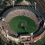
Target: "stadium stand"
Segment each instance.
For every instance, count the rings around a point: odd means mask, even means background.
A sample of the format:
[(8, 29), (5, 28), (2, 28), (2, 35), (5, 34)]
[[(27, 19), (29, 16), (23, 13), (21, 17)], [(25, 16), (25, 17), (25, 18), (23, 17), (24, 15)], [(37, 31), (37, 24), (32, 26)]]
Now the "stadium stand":
[[(42, 21), (39, 23), (39, 28), (33, 33), (34, 37), (38, 36), (40, 34), (44, 31), (43, 28), (44, 20), (42, 20), (43, 18), (42, 14), (40, 13), (38, 9), (35, 10), (33, 6), (21, 5), (15, 5), (15, 7), (13, 7), (11, 6), (5, 9), (4, 10), (0, 15), (3, 15), (1, 16), (5, 18), (9, 12), (15, 9), (27, 9), (31, 11), (35, 14), (38, 19), (39, 17), (39, 22), (41, 18)], [(40, 26), (40, 24), (41, 24), (41, 25)], [(20, 34), (19, 33), (19, 35), (20, 35)]]

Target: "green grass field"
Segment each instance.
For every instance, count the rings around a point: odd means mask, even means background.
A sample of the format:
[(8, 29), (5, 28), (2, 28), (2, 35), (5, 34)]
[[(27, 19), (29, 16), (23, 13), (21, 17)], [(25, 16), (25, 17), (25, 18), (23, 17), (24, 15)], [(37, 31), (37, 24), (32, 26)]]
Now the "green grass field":
[(35, 43), (33, 44), (36, 45), (43, 45), (45, 42), (45, 37), (39, 40)]
[[(22, 32), (26, 32), (30, 33), (36, 30), (36, 25), (34, 21), (32, 19), (25, 16), (19, 16), (12, 18), (9, 23), (10, 28), (15, 32), (19, 33)], [(22, 23), (23, 22), (25, 26), (24, 26), (26, 30), (22, 29), (20, 24)]]

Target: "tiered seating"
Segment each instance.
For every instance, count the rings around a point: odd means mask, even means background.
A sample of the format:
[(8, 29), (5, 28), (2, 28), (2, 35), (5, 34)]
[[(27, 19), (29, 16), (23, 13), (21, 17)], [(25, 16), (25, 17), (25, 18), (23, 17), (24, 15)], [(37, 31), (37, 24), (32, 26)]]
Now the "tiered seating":
[[(30, 7), (30, 6), (22, 6), (21, 4), (20, 6), (17, 5), (17, 6), (14, 7), (12, 8), (12, 7), (9, 7), (9, 10), (5, 11), (2, 16), (2, 18), (4, 15), (6, 22), (9, 22), (12, 18), (16, 16), (21, 16), (21, 15), (24, 15), (25, 12), (25, 15), (28, 17), (32, 18), (36, 22), (38, 23), (38, 21), (37, 18), (43, 19), (42, 14), (38, 11), (38, 9), (36, 10), (35, 9)], [(34, 33), (34, 37), (37, 36), (37, 34), (39, 35), (39, 34), (41, 34), (44, 30), (43, 30), (42, 26), (39, 26), (39, 28), (37, 29), (37, 31)], [(34, 12), (33, 14), (32, 12)], [(38, 17), (36, 18), (36, 16)], [(31, 12), (31, 11), (33, 11)], [(34, 14), (34, 13), (36, 13)], [(28, 10), (27, 10), (28, 9)], [(35, 15), (36, 14), (36, 15)], [(39, 21), (40, 21), (40, 20)]]

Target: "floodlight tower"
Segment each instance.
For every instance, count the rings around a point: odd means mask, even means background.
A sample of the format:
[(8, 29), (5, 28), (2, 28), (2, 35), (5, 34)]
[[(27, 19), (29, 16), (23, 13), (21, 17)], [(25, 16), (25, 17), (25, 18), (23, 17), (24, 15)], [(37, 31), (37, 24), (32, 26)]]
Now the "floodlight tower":
[(31, 34), (31, 43), (33, 43), (33, 31)]
[(43, 28), (45, 29), (45, 19), (44, 22)]
[(26, 1), (24, 0), (23, 0), (24, 2)]
[(12, 2), (14, 8), (15, 2), (14, 0)]
[(34, 2), (34, 5), (36, 11), (36, 4), (38, 3)]
[(14, 7), (16, 0), (14, 0), (12, 1), (13, 7)]
[(5, 22), (5, 20), (6, 19), (2, 18), (2, 21)]

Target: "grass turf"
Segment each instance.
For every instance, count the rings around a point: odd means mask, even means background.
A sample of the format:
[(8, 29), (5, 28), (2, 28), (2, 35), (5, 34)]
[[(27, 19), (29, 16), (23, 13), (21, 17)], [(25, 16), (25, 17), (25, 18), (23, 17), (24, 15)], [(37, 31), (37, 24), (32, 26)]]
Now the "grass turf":
[[(9, 23), (10, 28), (15, 32), (19, 33), (22, 32), (26, 32), (30, 33), (36, 30), (36, 25), (34, 21), (30, 18), (25, 16), (19, 16), (12, 18)], [(26, 30), (22, 29), (20, 25), (20, 23), (24, 22), (22, 23), (24, 23), (25, 27)]]
[(43, 37), (43, 38), (34, 43), (34, 45), (43, 45), (45, 42), (45, 37)]

